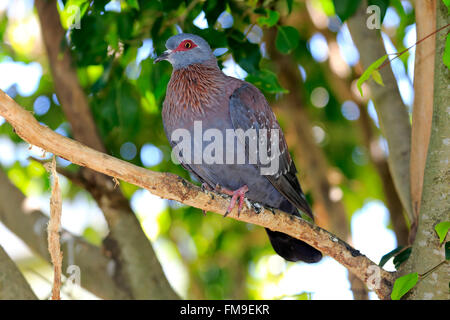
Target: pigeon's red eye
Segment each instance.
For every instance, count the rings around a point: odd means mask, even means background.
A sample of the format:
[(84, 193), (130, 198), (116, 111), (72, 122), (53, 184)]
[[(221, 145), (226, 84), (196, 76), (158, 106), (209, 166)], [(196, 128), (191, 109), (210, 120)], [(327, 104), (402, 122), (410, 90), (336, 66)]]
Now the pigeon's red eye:
[(185, 51), (193, 49), (194, 48), (198, 46), (191, 40), (185, 40), (181, 42), (175, 50), (176, 51)]

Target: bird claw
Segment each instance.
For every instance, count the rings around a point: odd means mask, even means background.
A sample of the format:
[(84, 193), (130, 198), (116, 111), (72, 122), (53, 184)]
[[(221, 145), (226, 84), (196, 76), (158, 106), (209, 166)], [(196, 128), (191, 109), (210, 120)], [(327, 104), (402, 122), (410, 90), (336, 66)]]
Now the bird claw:
[(202, 182), (201, 189), (203, 192), (208, 191), (213, 191), (213, 190), (208, 184), (204, 182), (203, 184)]
[(229, 207), (228, 207), (224, 216), (225, 217), (233, 210), (235, 206), (238, 199), (239, 197), (238, 208), (238, 218), (244, 204), (245, 196), (246, 192), (248, 192), (248, 187), (249, 186), (245, 185), (240, 188), (234, 191), (231, 191), (227, 189), (223, 188), (220, 189), (220, 191), (232, 197), (230, 203)]

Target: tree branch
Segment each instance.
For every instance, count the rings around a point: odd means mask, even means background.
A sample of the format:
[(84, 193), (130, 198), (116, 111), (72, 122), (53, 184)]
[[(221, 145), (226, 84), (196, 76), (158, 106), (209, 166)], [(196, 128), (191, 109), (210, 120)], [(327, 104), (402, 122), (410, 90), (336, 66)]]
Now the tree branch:
[[(414, 100), (412, 124), (411, 159), (410, 164), (411, 194), (413, 211), (417, 221), (419, 215), (427, 153), (431, 130), (433, 110), (434, 74), (435, 67), (434, 62), (436, 35), (433, 35), (423, 44), (416, 46), (415, 53), (414, 80)], [(421, 39), (436, 30), (436, 0), (423, 0), (415, 3), (415, 7), (417, 35), (417, 39)], [(410, 235), (411, 243), (415, 240), (416, 224)]]
[(0, 300), (37, 300), (37, 298), (30, 286), (16, 265), (7, 254), (0, 245)]
[[(389, 149), (388, 163), (394, 183), (400, 199), (411, 223), (414, 223), (415, 219), (412, 211), (410, 187), (410, 175), (409, 171), (411, 138), (411, 127), (407, 110), (403, 103), (391, 68), (384, 68), (380, 70), (385, 86), (381, 86), (371, 81), (368, 82), (376, 111), (380, 120), (380, 127), (388, 143)], [(354, 42), (360, 54), (360, 60), (363, 67), (366, 68), (379, 58), (386, 54), (386, 52), (378, 30), (371, 30), (366, 27), (366, 14), (367, 2), (363, 0), (355, 15), (348, 20), (348, 26)]]
[[(180, 177), (172, 174), (150, 171), (89, 148), (78, 142), (60, 135), (48, 128), (39, 124), (36, 119), (2, 91), (0, 91), (0, 114), (12, 125), (19, 136), (30, 144), (37, 146), (79, 165), (84, 166), (146, 189), (160, 197), (175, 200), (190, 206), (224, 215), (228, 206), (228, 197), (211, 192), (203, 191)], [(327, 231), (291, 215), (278, 210), (271, 210), (267, 209), (257, 214), (251, 208), (244, 208), (239, 217), (236, 208), (228, 215), (235, 219), (269, 228), (275, 231), (279, 231), (306, 242), (339, 262), (365, 282), (370, 281), (374, 271), (378, 274), (379, 284), (375, 289), (380, 298), (384, 299), (389, 297), (395, 275), (380, 268), (376, 264), (341, 240)]]

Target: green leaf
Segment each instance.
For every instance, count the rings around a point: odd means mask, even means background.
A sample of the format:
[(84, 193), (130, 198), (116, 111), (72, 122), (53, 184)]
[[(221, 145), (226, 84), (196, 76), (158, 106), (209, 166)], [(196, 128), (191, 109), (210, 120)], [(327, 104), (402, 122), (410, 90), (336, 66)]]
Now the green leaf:
[(338, 16), (341, 20), (343, 22), (346, 20), (355, 13), (360, 4), (361, 0), (333, 0), (334, 8), (335, 6), (335, 11)]
[(384, 85), (380, 72), (377, 70), (373, 70), (371, 74), (371, 75), (375, 82), (382, 86), (384, 86)]
[(138, 10), (140, 9), (139, 4), (137, 0), (128, 0), (126, 1), (129, 6)]
[(438, 235), (440, 240), (440, 245), (444, 241), (447, 234), (450, 228), (450, 221), (439, 222), (435, 227), (435, 230)]
[(88, 228), (85, 228), (82, 235), (87, 241), (95, 245), (101, 245), (102, 241), (102, 237), (95, 229), (91, 227), (86, 227)]
[(288, 9), (288, 13), (289, 15), (292, 11), (293, 4), (293, 0), (286, 0), (287, 5)]
[[(371, 75), (373, 78), (373, 72), (378, 70), (376, 70), (376, 69), (381, 66), (383, 62), (387, 59), (388, 55), (384, 55), (371, 64), (364, 72), (358, 80), (357, 83), (357, 87), (362, 97), (363, 95), (362, 88), (362, 84), (367, 81), (370, 77)], [(377, 79), (382, 81), (381, 78), (381, 74), (379, 78), (380, 79)], [(378, 82), (375, 78), (373, 79), (377, 82)], [(375, 75), (376, 78), (379, 75)]]
[(298, 46), (300, 40), (298, 31), (294, 27), (288, 26), (283, 26), (278, 28), (278, 32), (276, 38), (276, 47), (281, 53), (286, 54), (290, 53), (290, 52)]
[[(443, 62), (449, 70), (450, 68), (450, 34), (447, 34), (446, 43), (443, 56)], [(450, 0), (448, 0), (449, 1), (450, 3)], [(450, 9), (449, 10), (450, 12)]]
[(411, 247), (409, 248), (408, 248), (396, 255), (393, 261), (395, 268), (398, 270), (402, 263), (406, 261), (409, 257), (411, 253), (412, 249)]
[(445, 254), (446, 260), (450, 260), (450, 241), (447, 241), (445, 244)]
[(267, 10), (266, 11), (266, 17), (259, 17), (257, 20), (259, 25), (263, 27), (265, 26), (267, 27), (271, 27), (275, 25), (278, 22), (280, 15), (277, 11)]
[(443, 2), (446, 6), (449, 12), (450, 12), (450, 0), (442, 0)]
[(393, 287), (391, 295), (391, 299), (394, 300), (399, 300), (403, 296), (415, 286), (417, 282), (419, 277), (417, 272), (413, 273), (411, 273), (398, 278), (396, 280)]
[(404, 247), (402, 246), (400, 246), (395, 249), (384, 255), (381, 259), (379, 263), (379, 266), (382, 267), (393, 257), (395, 257), (397, 253), (401, 251)]
[(336, 16), (335, 7), (332, 0), (319, 0), (317, 4), (320, 9), (321, 10), (329, 17)]
[(288, 91), (281, 86), (278, 81), (276, 74), (267, 69), (263, 69), (247, 76), (246, 80), (252, 83), (259, 88), (265, 92), (274, 94), (277, 93), (288, 93)]

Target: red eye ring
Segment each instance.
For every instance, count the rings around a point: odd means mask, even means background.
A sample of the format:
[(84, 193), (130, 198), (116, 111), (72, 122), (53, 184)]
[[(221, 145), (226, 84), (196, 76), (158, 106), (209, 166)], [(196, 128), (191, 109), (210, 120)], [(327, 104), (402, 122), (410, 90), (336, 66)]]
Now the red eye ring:
[(192, 41), (190, 40), (183, 40), (174, 51), (187, 51), (192, 49), (198, 46)]

